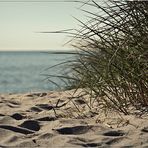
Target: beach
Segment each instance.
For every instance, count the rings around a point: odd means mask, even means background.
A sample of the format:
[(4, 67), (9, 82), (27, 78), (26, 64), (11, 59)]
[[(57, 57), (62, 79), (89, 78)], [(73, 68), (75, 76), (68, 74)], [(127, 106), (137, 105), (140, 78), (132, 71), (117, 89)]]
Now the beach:
[(39, 1), (35, 0), (32, 1), (14, 0), (1, 1), (0, 9), (1, 21), (0, 27), (1, 31), (0, 38), (0, 133), (0, 148), (32, 148), (36, 147), (47, 148), (77, 148), (86, 147), (115, 148), (148, 148), (148, 47), (148, 1), (113, 1), (109, 0), (105, 1), (91, 0), (86, 1), (50, 0)]
[[(142, 115), (137, 114), (125, 115), (114, 112), (110, 112), (106, 115), (99, 111), (97, 106), (91, 109), (86, 105), (87, 98), (84, 102), (84, 98), (72, 96), (74, 90), (69, 90), (65, 91), (57, 91), (41, 92), (13, 94), (0, 94), (0, 147), (127, 147), (148, 148), (148, 117), (146, 113), (140, 114)], [(80, 109), (78, 111), (77, 107)]]

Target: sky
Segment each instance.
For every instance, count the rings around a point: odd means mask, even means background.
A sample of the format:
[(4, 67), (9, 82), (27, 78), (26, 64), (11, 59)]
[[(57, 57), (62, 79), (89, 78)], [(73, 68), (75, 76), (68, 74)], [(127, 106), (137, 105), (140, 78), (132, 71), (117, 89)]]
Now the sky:
[(62, 2), (62, 0), (57, 1), (55, 0), (47, 0), (46, 2), (42, 2), (45, 0), (42, 0), (37, 2), (33, 2), (30, 0), (20, 0), (16, 1), (12, 0), (3, 0), (5, 1), (0, 0), (0, 50), (6, 51), (9, 50), (59, 50), (63, 49), (65, 50), (70, 49), (72, 48), (68, 45), (64, 45), (70, 38), (65, 34), (54, 34), (40, 33), (38, 32), (55, 31), (60, 30), (77, 28), (77, 27), (79, 23), (73, 17), (73, 16), (77, 18), (82, 20), (85, 18), (83, 13), (79, 9), (82, 5), (74, 2)]

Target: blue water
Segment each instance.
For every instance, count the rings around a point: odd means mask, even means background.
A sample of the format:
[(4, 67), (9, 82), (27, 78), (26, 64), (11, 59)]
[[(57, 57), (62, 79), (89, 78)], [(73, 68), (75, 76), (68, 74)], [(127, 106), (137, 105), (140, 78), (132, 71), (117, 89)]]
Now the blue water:
[[(54, 65), (65, 61), (70, 59), (74, 56), (70, 54), (55, 54), (44, 52), (20, 52), (16, 51), (18, 52), (0, 52), (0, 93), (21, 93), (26, 92), (41, 91), (52, 90), (56, 90), (57, 88), (54, 84), (50, 83), (46, 80), (44, 80), (48, 77), (43, 74), (56, 74), (60, 75), (62, 72), (60, 67), (54, 68), (47, 70), (45, 70), (49, 67)], [(58, 85), (62, 86), (63, 85), (60, 80), (55, 78), (54, 81), (59, 84)]]

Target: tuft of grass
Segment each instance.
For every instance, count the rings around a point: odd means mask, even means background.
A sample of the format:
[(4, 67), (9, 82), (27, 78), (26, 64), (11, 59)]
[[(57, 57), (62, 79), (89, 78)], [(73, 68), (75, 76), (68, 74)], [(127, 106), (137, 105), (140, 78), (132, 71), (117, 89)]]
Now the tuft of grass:
[[(81, 29), (76, 30), (75, 33), (69, 33), (73, 36), (72, 42), (72, 46), (78, 49), (76, 59), (72, 61), (63, 64), (71, 70), (58, 78), (62, 79), (66, 82), (68, 88), (75, 88), (76, 92), (81, 88), (84, 88), (80, 90), (86, 93), (83, 94), (90, 96), (90, 101), (89, 106), (92, 107), (94, 102), (97, 102), (97, 108), (106, 111), (113, 110), (124, 113), (126, 115), (130, 113), (129, 109), (132, 108), (140, 110), (148, 109), (148, 40), (148, 3), (145, 1), (105, 1), (103, 6), (93, 0), (83, 4), (82, 10), (86, 13), (89, 20), (88, 22), (83, 22), (77, 19), (81, 25)], [(97, 12), (92, 12), (85, 9), (85, 5), (94, 8)]]

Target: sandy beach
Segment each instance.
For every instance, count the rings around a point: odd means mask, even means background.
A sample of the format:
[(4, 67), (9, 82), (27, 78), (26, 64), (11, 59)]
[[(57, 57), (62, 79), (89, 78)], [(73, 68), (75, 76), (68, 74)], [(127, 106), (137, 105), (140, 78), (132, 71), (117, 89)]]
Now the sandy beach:
[[(127, 147), (148, 148), (148, 114), (143, 114), (142, 116), (130, 115), (123, 115), (111, 112), (106, 116), (98, 112), (98, 107), (91, 110), (87, 106), (85, 101), (81, 97), (77, 98), (75, 97), (71, 100), (69, 99), (71, 95), (73, 90), (70, 91), (60, 92), (54, 92), (54, 91), (42, 93), (36, 93), (14, 94), (0, 94), (0, 147)], [(81, 115), (76, 107), (79, 107), (84, 114)]]
[(148, 148), (148, 46), (148, 1), (140, 1), (133, 0), (129, 1), (95, 0), (40, 0), (0, 0), (0, 16), (1, 20), (0, 27), (0, 117), (0, 148), (32, 148), (36, 147), (43, 148), (79, 148), (83, 147), (116, 148)]

